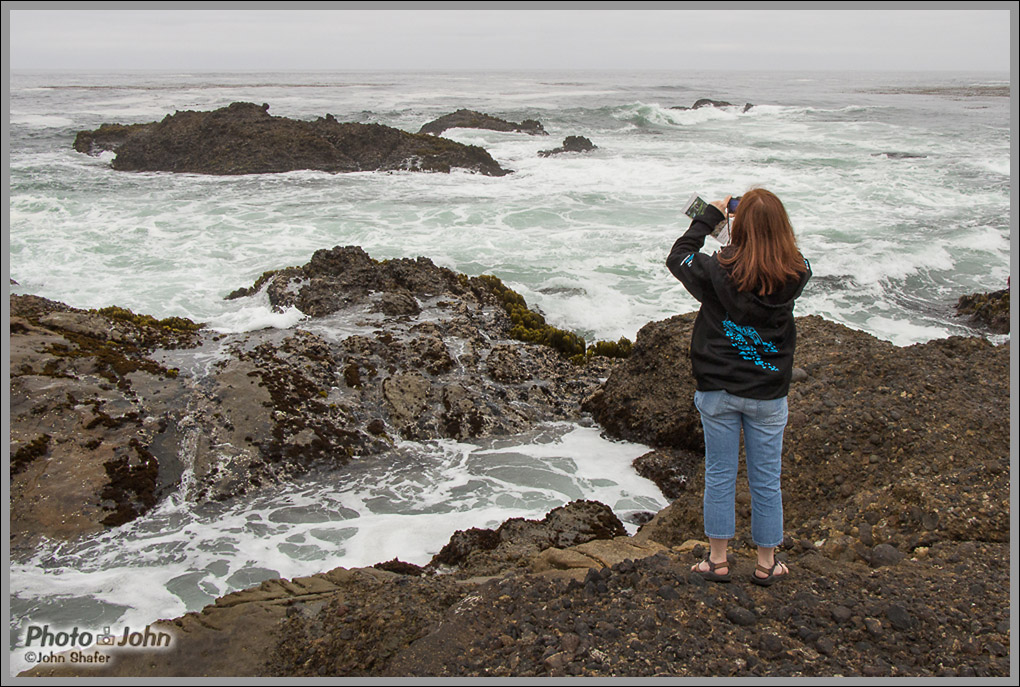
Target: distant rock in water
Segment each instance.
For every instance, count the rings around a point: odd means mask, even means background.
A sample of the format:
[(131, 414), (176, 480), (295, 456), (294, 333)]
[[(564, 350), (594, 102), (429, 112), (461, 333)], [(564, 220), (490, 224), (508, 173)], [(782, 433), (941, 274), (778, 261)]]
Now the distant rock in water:
[[(691, 107), (681, 106), (674, 106), (669, 109), (684, 110), (694, 110), (706, 107), (714, 107), (718, 108), (727, 107), (733, 107), (733, 104), (725, 101), (719, 101), (706, 98), (703, 98), (696, 101)], [(745, 103), (742, 112), (746, 112), (754, 106), (752, 103)]]
[(888, 151), (887, 152), (873, 153), (872, 156), (877, 157), (884, 156), (889, 159), (923, 159), (927, 158), (927, 155), (902, 152)]
[(310, 122), (268, 115), (269, 105), (238, 102), (211, 112), (179, 111), (159, 122), (131, 125), (105, 124), (96, 130), (79, 132), (73, 145), (77, 151), (92, 155), (108, 150), (117, 152), (112, 167), (124, 171), (163, 171), (206, 174), (242, 174), (275, 173), (305, 169), (338, 172), (405, 170), (447, 172), (456, 167), (491, 176), (509, 174), (482, 148), (407, 132), (380, 124), (342, 123), (330, 114)]
[(977, 326), (988, 329), (997, 334), (1008, 334), (1010, 330), (1010, 299), (1009, 288), (995, 292), (970, 294), (960, 297), (956, 309), (959, 315), (970, 315), (971, 322)]
[(504, 120), (479, 112), (466, 109), (462, 109), (439, 118), (422, 126), (418, 133), (438, 136), (448, 129), (457, 128), (465, 128), (484, 129), (508, 132), (521, 132), (533, 135), (548, 135), (541, 123), (530, 119), (517, 123)]
[(540, 156), (545, 157), (566, 152), (587, 152), (598, 148), (588, 138), (580, 136), (569, 136), (564, 139), (562, 146), (556, 149), (539, 151)]

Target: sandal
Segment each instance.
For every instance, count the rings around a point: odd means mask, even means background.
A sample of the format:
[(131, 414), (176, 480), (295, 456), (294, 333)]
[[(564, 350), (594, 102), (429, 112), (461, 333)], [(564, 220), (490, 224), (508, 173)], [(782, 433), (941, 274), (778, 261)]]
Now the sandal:
[[(699, 571), (700, 563), (692, 569), (692, 573), (696, 574), (709, 581), (720, 582), (729, 582), (731, 579), (728, 560), (720, 563), (713, 563), (710, 559), (710, 555), (706, 554), (703, 560), (709, 567), (708, 571)], [(715, 569), (724, 567), (728, 569), (727, 573), (723, 574), (716, 573)]]
[[(781, 578), (789, 574), (789, 569), (781, 560), (775, 559), (771, 568), (766, 568), (760, 564), (756, 564), (756, 571), (751, 576), (752, 582), (761, 586), (769, 586)], [(781, 565), (785, 572), (776, 573), (776, 571)], [(764, 577), (758, 576), (757, 572), (765, 573), (768, 576)]]

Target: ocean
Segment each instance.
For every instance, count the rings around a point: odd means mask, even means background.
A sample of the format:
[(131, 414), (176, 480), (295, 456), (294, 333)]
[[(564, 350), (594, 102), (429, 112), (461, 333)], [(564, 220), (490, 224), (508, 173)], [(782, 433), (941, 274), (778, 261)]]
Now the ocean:
[[(664, 266), (665, 255), (689, 222), (679, 210), (693, 192), (710, 201), (762, 185), (783, 199), (814, 276), (797, 305), (797, 315), (816, 314), (903, 346), (953, 335), (980, 335), (952, 312), (959, 295), (1005, 288), (1010, 269), (1010, 106), (1008, 73), (658, 72), (387, 73), (379, 72), (234, 73), (11, 73), (9, 120), (9, 263), (12, 293), (31, 293), (82, 308), (117, 305), (158, 317), (185, 316), (225, 332), (305, 326), (300, 312), (274, 313), (259, 299), (222, 300), (267, 270), (303, 264), (320, 248), (358, 244), (376, 259), (425, 256), (460, 273), (497, 275), (556, 326), (596, 339), (632, 338), (645, 323), (698, 308)], [(524, 435), (471, 442), (405, 442), (391, 454), (356, 460), (341, 474), (319, 474), (236, 503), (197, 506), (177, 497), (130, 525), (72, 543), (48, 542), (11, 568), (11, 670), (23, 670), (22, 630), (30, 624), (115, 630), (198, 609), (217, 596), (277, 576), (290, 577), (392, 559), (424, 564), (458, 528), (495, 526), (510, 517), (536, 518), (575, 498), (597, 498), (621, 513), (659, 510), (668, 501), (629, 466), (647, 447), (604, 439), (594, 427), (557, 422)], [(93, 158), (72, 150), (75, 133), (109, 123), (151, 122), (179, 110), (209, 110), (238, 101), (267, 103), (273, 115), (309, 120), (330, 113), (341, 121), (380, 123), (414, 132), (437, 117), (465, 107), (513, 121), (538, 119), (550, 136), (454, 128), (445, 137), (484, 147), (511, 175), (495, 178), (468, 173), (375, 172), (332, 174), (310, 171), (230, 177), (113, 172), (109, 154)], [(590, 153), (539, 157), (571, 135), (587, 136), (598, 148)], [(701, 98), (728, 101), (734, 106), (681, 111)]]

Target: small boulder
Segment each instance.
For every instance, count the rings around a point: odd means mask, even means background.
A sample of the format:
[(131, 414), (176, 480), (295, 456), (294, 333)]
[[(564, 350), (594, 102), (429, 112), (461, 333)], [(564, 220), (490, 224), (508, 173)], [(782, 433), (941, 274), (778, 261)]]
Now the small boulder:
[(588, 152), (598, 148), (588, 138), (581, 136), (567, 136), (564, 140), (562, 146), (556, 149), (539, 151), (539, 155), (543, 157), (548, 157), (552, 155), (568, 152)]
[(872, 549), (871, 558), (871, 565), (874, 567), (893, 566), (898, 564), (904, 559), (905, 555), (894, 547), (888, 544), (879, 544)]
[(741, 626), (749, 626), (754, 624), (756, 620), (755, 613), (741, 606), (736, 605), (729, 607), (726, 611), (726, 616), (733, 624)]

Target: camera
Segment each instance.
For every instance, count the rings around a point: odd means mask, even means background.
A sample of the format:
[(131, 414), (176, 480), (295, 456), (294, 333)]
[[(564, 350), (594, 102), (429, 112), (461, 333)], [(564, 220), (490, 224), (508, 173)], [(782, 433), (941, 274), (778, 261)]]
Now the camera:
[[(702, 214), (710, 207), (709, 203), (705, 201), (695, 193), (688, 200), (683, 209), (683, 213), (692, 218)], [(727, 205), (727, 213), (731, 215), (736, 212), (741, 196), (731, 197)]]

